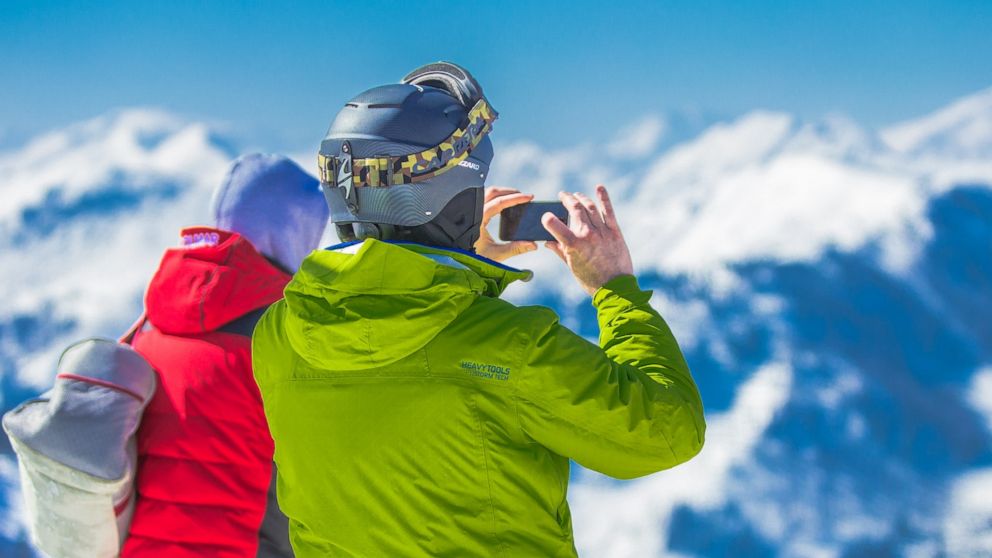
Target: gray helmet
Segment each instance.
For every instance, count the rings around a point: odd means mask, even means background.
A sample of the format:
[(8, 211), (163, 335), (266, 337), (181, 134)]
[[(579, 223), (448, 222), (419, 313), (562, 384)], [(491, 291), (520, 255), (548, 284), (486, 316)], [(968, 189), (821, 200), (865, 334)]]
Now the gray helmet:
[(420, 67), (406, 76), (401, 83), (373, 88), (351, 99), (337, 115), (320, 146), (318, 168), (323, 190), (340, 238), (344, 241), (367, 238), (407, 240), (471, 250), (478, 237), (482, 214), (483, 189), (493, 155), (492, 145), (488, 135), (497, 116), (474, 78), (465, 69), (453, 64), (441, 62)]

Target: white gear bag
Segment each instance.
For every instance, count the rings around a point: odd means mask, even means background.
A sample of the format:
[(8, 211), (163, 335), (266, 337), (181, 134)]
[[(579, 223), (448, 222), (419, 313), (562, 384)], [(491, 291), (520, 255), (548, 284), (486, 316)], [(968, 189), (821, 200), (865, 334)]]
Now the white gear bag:
[(155, 373), (147, 361), (127, 344), (105, 339), (88, 339), (69, 346), (60, 357), (54, 387), (37, 398), (26, 401), (3, 416), (2, 425), (17, 456), (27, 521), (32, 542), (51, 558), (101, 558), (118, 556), (129, 527), (134, 508), (134, 479), (137, 462), (135, 435), (143, 412), (156, 388)]

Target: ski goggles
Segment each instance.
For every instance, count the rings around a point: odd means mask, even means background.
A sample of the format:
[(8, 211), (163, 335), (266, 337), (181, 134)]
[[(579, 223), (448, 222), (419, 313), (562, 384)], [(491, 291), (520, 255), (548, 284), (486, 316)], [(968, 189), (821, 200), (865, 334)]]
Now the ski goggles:
[(438, 145), (420, 152), (402, 156), (353, 159), (351, 155), (350, 142), (342, 142), (340, 154), (329, 156), (322, 153), (318, 154), (318, 171), (321, 182), (347, 188), (349, 181), (353, 187), (377, 187), (410, 184), (428, 180), (459, 165), (491, 130), (498, 115), (485, 98), (480, 98), (467, 114), (466, 122)]
[(355, 158), (349, 141), (342, 142), (337, 153), (319, 152), (318, 157), (318, 175), (332, 209), (339, 205), (337, 196), (331, 194), (330, 187), (336, 187), (341, 194), (350, 214), (358, 211), (357, 188), (378, 188), (414, 184), (432, 179), (460, 165), (491, 131), (498, 115), (484, 95), (481, 87), (468, 71), (455, 64), (444, 61), (416, 68), (400, 81), (405, 84), (436, 87), (450, 94), (469, 110), (461, 125), (438, 145), (416, 153), (398, 156)]

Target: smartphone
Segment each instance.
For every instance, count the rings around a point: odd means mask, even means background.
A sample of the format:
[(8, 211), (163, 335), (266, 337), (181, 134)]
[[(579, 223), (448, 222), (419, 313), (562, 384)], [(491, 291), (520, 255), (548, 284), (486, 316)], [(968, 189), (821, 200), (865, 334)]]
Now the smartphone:
[(500, 226), (499, 235), (501, 240), (506, 241), (527, 240), (531, 241), (554, 240), (550, 233), (546, 230), (541, 222), (542, 216), (549, 211), (567, 225), (568, 221), (568, 212), (561, 202), (531, 202), (503, 209), (500, 215)]

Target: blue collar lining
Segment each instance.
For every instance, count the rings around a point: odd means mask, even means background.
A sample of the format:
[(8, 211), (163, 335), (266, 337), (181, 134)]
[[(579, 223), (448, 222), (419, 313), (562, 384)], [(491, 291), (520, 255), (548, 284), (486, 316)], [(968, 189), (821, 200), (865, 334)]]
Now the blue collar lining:
[[(511, 267), (479, 255), (475, 253), (455, 248), (446, 248), (436, 247), (408, 241), (393, 241), (387, 240), (382, 242), (397, 245), (405, 245), (420, 246), (428, 249), (452, 252), (471, 257), (476, 260), (503, 270), (515, 273), (524, 273), (523, 270)], [(340, 243), (324, 249), (331, 251), (338, 250), (362, 243), (365, 240), (357, 240)]]

